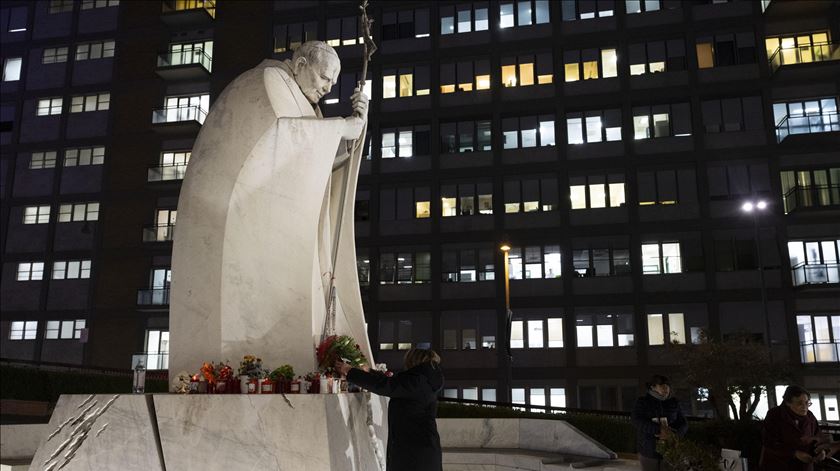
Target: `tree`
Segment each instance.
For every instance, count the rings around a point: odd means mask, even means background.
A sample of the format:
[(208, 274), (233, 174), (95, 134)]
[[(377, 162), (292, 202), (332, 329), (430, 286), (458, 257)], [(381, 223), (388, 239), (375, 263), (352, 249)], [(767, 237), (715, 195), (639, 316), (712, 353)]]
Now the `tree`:
[(754, 340), (752, 336), (746, 333), (740, 333), (722, 340), (713, 338), (704, 332), (698, 345), (676, 345), (679, 359), (685, 370), (685, 379), (691, 386), (708, 390), (708, 398), (719, 418), (727, 420), (731, 416), (737, 419), (747, 420), (752, 418), (761, 396), (766, 390), (768, 385), (776, 384), (788, 378), (787, 365), (771, 361), (767, 346)]

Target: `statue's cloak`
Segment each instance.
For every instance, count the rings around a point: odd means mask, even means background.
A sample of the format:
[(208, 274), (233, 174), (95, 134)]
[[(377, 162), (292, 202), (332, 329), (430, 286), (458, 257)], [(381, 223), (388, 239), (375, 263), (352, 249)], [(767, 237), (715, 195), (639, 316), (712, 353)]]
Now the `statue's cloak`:
[[(335, 275), (337, 294), (336, 333), (354, 336), (366, 356), (372, 360), (358, 284), (354, 238), (353, 213), (361, 147), (342, 140), (343, 118), (323, 119), (319, 109), (310, 104), (292, 78), (289, 61), (266, 60), (233, 81), (216, 100), (196, 140), (181, 191), (173, 251), (170, 308), (170, 372), (196, 371), (204, 361), (230, 361), (234, 365), (246, 353), (262, 357), (265, 368), (290, 363), (299, 375), (316, 369), (314, 350), (324, 329), (337, 215), (343, 213)], [(335, 160), (351, 152), (348, 164), (333, 170)], [(350, 177), (342, 199), (342, 180)]]

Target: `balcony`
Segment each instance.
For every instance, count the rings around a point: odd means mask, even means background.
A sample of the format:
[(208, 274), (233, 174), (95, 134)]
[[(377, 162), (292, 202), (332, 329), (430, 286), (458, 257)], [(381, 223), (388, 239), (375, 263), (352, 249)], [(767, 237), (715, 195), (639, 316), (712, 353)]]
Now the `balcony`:
[(813, 185), (811, 186), (796, 186), (790, 189), (787, 193), (783, 195), (783, 199), (785, 214), (788, 214), (798, 209), (815, 208), (831, 206), (840, 206), (840, 185)]
[(809, 264), (805, 261), (792, 267), (792, 277), (794, 286), (832, 284), (836, 284), (840, 283), (840, 263), (834, 262), (835, 263)]
[(162, 134), (168, 135), (175, 134), (197, 134), (208, 113), (196, 104), (191, 106), (182, 106), (161, 108), (153, 111), (152, 121), (154, 130)]
[(208, 78), (212, 70), (212, 58), (201, 49), (175, 52), (169, 52), (158, 55), (156, 72), (158, 76), (165, 80), (173, 81), (188, 80), (199, 80)]
[(802, 116), (798, 115), (785, 116), (776, 127), (776, 132), (777, 142), (780, 143), (790, 136), (800, 134), (809, 134), (835, 132), (840, 131), (840, 115), (835, 111), (825, 111), (820, 114), (806, 115)]
[(164, 0), (161, 18), (164, 23), (168, 26), (178, 28), (185, 27), (206, 25), (215, 19), (215, 14), (216, 0)]
[(140, 289), (137, 293), (137, 305), (151, 307), (156, 306), (160, 306), (164, 307), (169, 305), (169, 296), (170, 292), (169, 288), (154, 288), (150, 289)]
[(168, 352), (161, 352), (159, 353), (146, 353), (136, 354), (132, 356), (132, 363), (135, 364), (140, 360), (147, 370), (168, 370), (169, 364), (169, 357)]
[(187, 167), (187, 163), (181, 164), (168, 164), (155, 166), (148, 169), (147, 181), (151, 182), (172, 181), (183, 180)]
[(175, 224), (163, 224), (159, 225), (144, 226), (142, 233), (143, 242), (171, 242), (174, 237)]
[(795, 47), (778, 47), (769, 57), (769, 62), (771, 74), (774, 74), (779, 68), (796, 64), (806, 64), (840, 60), (840, 48), (837, 43), (828, 42)]

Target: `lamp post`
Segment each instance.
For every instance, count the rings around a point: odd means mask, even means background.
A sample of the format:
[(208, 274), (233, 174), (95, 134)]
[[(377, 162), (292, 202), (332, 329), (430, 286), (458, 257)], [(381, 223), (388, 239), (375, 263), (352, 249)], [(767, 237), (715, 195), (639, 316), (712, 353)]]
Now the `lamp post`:
[[(509, 252), (512, 246), (507, 242), (501, 242), (499, 249), (503, 252), (504, 258), (504, 277), (505, 299), (505, 336), (504, 341), (507, 354), (506, 377), (506, 386), (509, 391), (512, 387), (512, 366), (511, 341), (512, 312), (510, 308), (510, 289), (509, 266)], [(508, 396), (507, 390), (504, 397)]]
[(760, 283), (763, 310), (765, 319), (766, 337), (766, 343), (772, 364), (772, 351), (770, 327), (770, 323), (767, 305), (767, 296), (760, 244), (759, 221), (759, 217), (761, 213), (767, 210), (768, 204), (763, 200), (747, 201), (742, 204), (741, 208), (744, 213), (751, 214), (754, 222), (754, 233), (758, 268)]

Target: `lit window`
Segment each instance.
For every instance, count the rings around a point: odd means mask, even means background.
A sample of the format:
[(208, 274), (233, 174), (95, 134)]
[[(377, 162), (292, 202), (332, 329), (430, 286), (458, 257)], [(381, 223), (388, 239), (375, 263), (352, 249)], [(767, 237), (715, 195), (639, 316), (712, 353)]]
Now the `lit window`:
[(23, 262), (17, 264), (17, 270), (16, 281), (36, 281), (43, 280), (44, 264), (43, 262)]
[(75, 61), (79, 61), (112, 57), (114, 56), (115, 42), (113, 41), (100, 42), (79, 44), (76, 47)]
[(16, 81), (20, 80), (20, 75), (22, 64), (22, 58), (18, 57), (11, 57), (5, 59), (3, 68), (2, 79), (3, 82), (9, 82)]
[(840, 362), (840, 315), (832, 314), (798, 315), (796, 317), (799, 336), (801, 359), (802, 363), (829, 362)]
[(682, 344), (686, 343), (686, 337), (684, 317), (684, 313), (668, 313), (667, 316), (660, 314), (648, 314), (647, 317), (649, 337), (649, 345), (664, 345), (668, 343)]
[(53, 263), (52, 274), (52, 279), (56, 280), (71, 279), (86, 279), (90, 278), (91, 266), (91, 260), (78, 260), (76, 261), (56, 261)]
[(619, 174), (612, 174), (608, 175), (597, 175), (582, 177), (572, 177), (570, 180), (570, 196), (572, 209), (602, 208), (623, 206), (625, 202), (623, 175)]
[(603, 77), (617, 77), (617, 55), (615, 49), (601, 49), (601, 59), (603, 70)]
[(98, 111), (104, 111), (109, 109), (110, 105), (110, 93), (100, 93), (81, 96), (74, 96), (71, 100), (71, 113)]
[(524, 348), (524, 342), (523, 321), (515, 320), (511, 322), (511, 329), (510, 348)]
[(99, 203), (93, 202), (88, 203), (64, 204), (59, 205), (59, 215), (58, 222), (94, 221), (98, 220), (99, 208)]
[(56, 165), (56, 157), (57, 153), (54, 151), (46, 151), (42, 152), (33, 152), (31, 155), (29, 169), (39, 169), (54, 168)]
[(547, 318), (548, 342), (548, 348), (563, 348), (563, 318)]
[(50, 212), (50, 205), (42, 205), (40, 206), (28, 206), (24, 208), (23, 224), (45, 224), (49, 222)]
[(73, 0), (50, 0), (48, 8), (48, 13), (53, 14), (61, 13), (66, 12), (73, 12)]
[(600, 314), (596, 315), (578, 314), (576, 320), (577, 347), (613, 347), (634, 346), (633, 316), (629, 314)]
[(12, 321), (10, 325), (10, 329), (9, 340), (33, 340), (37, 338), (37, 329), (38, 321)]
[(680, 250), (680, 245), (677, 241), (673, 243), (651, 243), (642, 245), (642, 265), (644, 274), (669, 274), (682, 272)]
[(62, 63), (67, 61), (68, 55), (68, 47), (58, 47), (56, 48), (44, 48), (42, 55), (42, 63), (47, 64)]
[(104, 163), (105, 147), (90, 147), (88, 148), (81, 148), (65, 149), (64, 156), (64, 166), (67, 167), (77, 166), (100, 165)]
[(393, 75), (383, 76), (383, 98), (391, 98), (396, 97), (396, 77)]
[[(84, 10), (99, 8), (114, 7), (119, 6), (119, 0), (82, 0), (81, 9)], [(211, 0), (197, 0), (192, 2), (182, 3), (181, 8), (176, 7), (176, 10), (180, 10), (192, 8), (203, 7), (205, 3), (209, 4)]]
[(45, 339), (53, 340), (58, 339), (80, 339), (82, 331), (85, 328), (86, 322), (83, 318), (78, 320), (65, 320), (61, 321), (57, 320), (51, 321), (47, 321), (45, 332)]
[(38, 103), (36, 112), (36, 116), (58, 115), (62, 113), (62, 107), (63, 99), (59, 97), (57, 98), (38, 99)]

